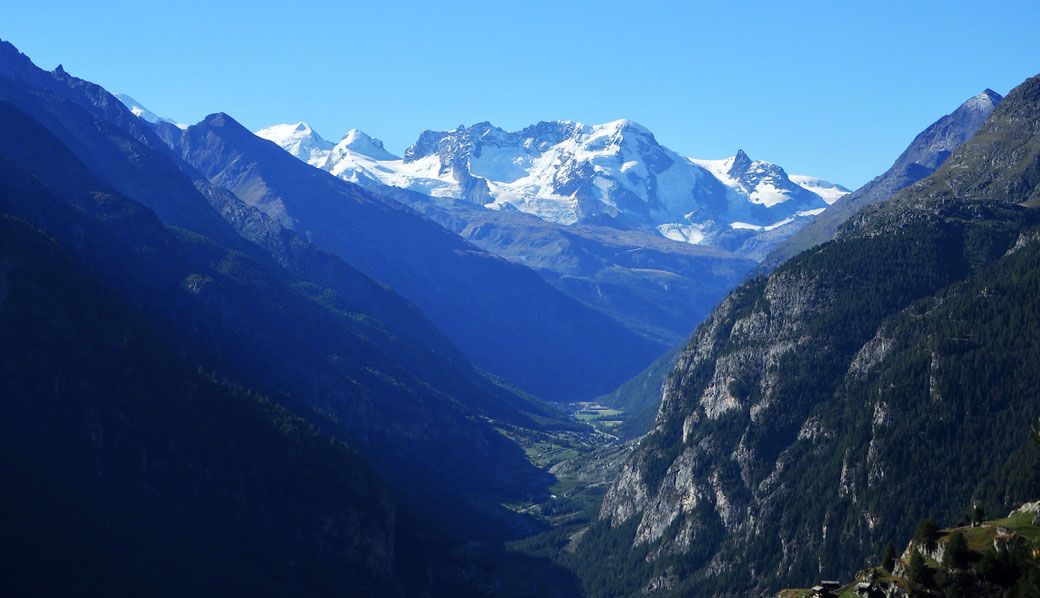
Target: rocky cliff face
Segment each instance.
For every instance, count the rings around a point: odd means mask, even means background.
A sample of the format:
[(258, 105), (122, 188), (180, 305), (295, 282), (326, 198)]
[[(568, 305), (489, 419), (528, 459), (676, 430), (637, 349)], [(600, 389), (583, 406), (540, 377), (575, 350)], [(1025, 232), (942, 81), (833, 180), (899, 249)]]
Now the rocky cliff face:
[[(851, 220), (839, 240), (800, 255), (766, 277), (753, 280), (734, 291), (698, 329), (667, 384), (654, 428), (604, 498), (600, 518), (617, 529), (637, 518), (632, 547), (650, 546), (647, 559), (656, 571), (670, 563), (682, 573), (668, 585), (696, 593), (742, 593), (813, 581), (818, 575), (851, 574), (875, 548), (873, 544), (920, 513), (916, 496), (936, 494), (945, 512), (965, 507), (973, 488), (949, 479), (952, 472), (999, 469), (1026, 436), (995, 439), (986, 454), (968, 454), (951, 441), (971, 430), (1018, 428), (1016, 400), (1040, 407), (1035, 390), (1011, 399), (989, 397), (981, 403), (980, 394), (1001, 385), (988, 374), (964, 375), (997, 358), (1010, 375), (1028, 375), (1036, 348), (1006, 349), (1008, 335), (1024, 334), (999, 311), (1031, 311), (1035, 268), (1029, 260), (1040, 252), (1022, 233), (1037, 221), (1035, 213), (1018, 205), (1035, 197), (1036, 122), (1040, 122), (1040, 80), (1032, 79), (1013, 91), (976, 138), (954, 153), (936, 175)], [(854, 531), (856, 540), (842, 544), (840, 536)], [(662, 579), (647, 571), (647, 588)]]

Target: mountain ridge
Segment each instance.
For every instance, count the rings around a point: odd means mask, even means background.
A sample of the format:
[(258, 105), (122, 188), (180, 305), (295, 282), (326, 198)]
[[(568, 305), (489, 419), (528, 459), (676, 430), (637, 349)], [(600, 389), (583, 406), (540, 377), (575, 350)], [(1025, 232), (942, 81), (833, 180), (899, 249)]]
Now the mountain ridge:
[(840, 198), (826, 211), (772, 250), (755, 270), (755, 274), (766, 274), (794, 255), (833, 238), (842, 224), (860, 209), (886, 200), (905, 187), (935, 172), (955, 149), (972, 137), (1003, 98), (989, 88), (965, 101), (957, 109), (933, 123), (916, 136), (888, 170), (852, 193)]
[(398, 202), (309, 166), (273, 143), (254, 135), (227, 115), (216, 114), (182, 132), (173, 130), (166, 140), (173, 152), (199, 170), (212, 184), (224, 188), (324, 249), (330, 250), (361, 271), (388, 284), (412, 302), (477, 365), (534, 394), (556, 400), (593, 395), (653, 358), (660, 345), (635, 335), (604, 314), (583, 305), (553, 288), (530, 270), (484, 252)]
[[(596, 126), (569, 121), (544, 121), (510, 133), (486, 121), (451, 131), (424, 130), (399, 160), (378, 147), (381, 158), (372, 159), (361, 152), (348, 152), (342, 145), (326, 154), (313, 154), (306, 162), (362, 185), (389, 185), (417, 191), (434, 197), (458, 199), (499, 210), (516, 209), (559, 224), (593, 223), (654, 232), (676, 240), (737, 248), (742, 245), (726, 239), (736, 227), (744, 237), (792, 218), (803, 222), (809, 211), (825, 208), (835, 197), (840, 186), (827, 182), (826, 201), (810, 187), (798, 185), (778, 166), (748, 159), (743, 171), (735, 177), (710, 169), (717, 161), (689, 159), (659, 145), (651, 132), (637, 123), (624, 119)], [(256, 132), (290, 149), (295, 142), (269, 128)]]
[[(1020, 415), (1040, 408), (1031, 365), (1040, 352), (1022, 323), (1036, 306), (1038, 213), (1021, 205), (1032, 200), (1039, 182), (1034, 164), (1040, 137), (1040, 76), (1015, 87), (971, 140), (957, 148), (933, 175), (903, 189), (890, 200), (865, 208), (844, 224), (836, 240), (797, 255), (766, 276), (751, 279), (731, 293), (696, 332), (668, 382), (653, 430), (626, 464), (602, 503), (601, 520), (633, 554), (646, 554), (649, 564), (635, 569), (630, 584), (698, 594), (750, 594), (855, 572), (892, 529), (904, 529), (926, 513), (960, 511), (976, 497), (992, 512), (1033, 497), (1040, 482), (1036, 471), (1014, 471), (1029, 423)], [(1007, 477), (974, 487), (963, 482), (991, 470)], [(987, 437), (986, 451), (968, 451), (956, 439)]]

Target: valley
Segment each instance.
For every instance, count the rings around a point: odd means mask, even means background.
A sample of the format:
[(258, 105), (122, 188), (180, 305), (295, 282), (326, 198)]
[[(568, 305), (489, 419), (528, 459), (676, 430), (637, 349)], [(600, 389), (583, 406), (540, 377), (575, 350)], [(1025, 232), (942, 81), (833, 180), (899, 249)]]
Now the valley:
[[(152, 39), (131, 49), (104, 7), (77, 15), (98, 31), (48, 71), (12, 42), (0, 40), (0, 498), (0, 594), (16, 596), (341, 596), (365, 598), (923, 598), (1040, 598), (1040, 121), (1040, 77), (1022, 73), (1017, 39), (993, 35), (950, 66), (950, 52), (918, 33), (895, 36), (918, 50), (850, 64), (802, 62), (901, 50), (882, 37), (857, 38), (866, 20), (835, 4), (841, 19), (810, 27), (819, 10), (668, 6), (651, 3), (529, 17), (488, 3), (478, 20), (458, 7), (332, 7), (317, 18), (302, 5), (271, 16), (265, 6), (157, 15), (151, 5), (120, 13), (126, 34), (147, 30)], [(55, 10), (44, 40), (68, 53), (64, 11)], [(945, 17), (967, 32), (993, 15), (952, 9)], [(921, 29), (923, 7), (901, 6), (901, 23)], [(413, 22), (409, 37), (372, 38), (401, 22)], [(198, 71), (183, 83), (169, 57)], [(852, 189), (829, 179), (828, 171), (865, 183)], [(86, 59), (103, 46), (120, 59)], [(267, 70), (282, 59), (292, 67), (277, 76)], [(335, 142), (315, 130), (346, 132)]]

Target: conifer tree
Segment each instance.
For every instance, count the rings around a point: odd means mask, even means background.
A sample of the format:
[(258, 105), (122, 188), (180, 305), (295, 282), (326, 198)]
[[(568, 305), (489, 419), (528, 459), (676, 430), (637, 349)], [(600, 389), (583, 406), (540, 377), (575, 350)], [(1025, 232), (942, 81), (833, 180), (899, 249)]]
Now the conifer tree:
[(915, 541), (925, 547), (929, 552), (936, 548), (939, 535), (939, 530), (937, 522), (933, 519), (928, 518), (923, 520), (918, 524), (914, 538)]
[(969, 550), (967, 544), (963, 535), (959, 530), (951, 534), (947, 542), (946, 549), (943, 556), (943, 567), (949, 569), (959, 569), (964, 567), (968, 564)]
[(907, 580), (912, 587), (923, 584), (925, 575), (925, 563), (923, 558), (917, 550), (913, 550), (911, 554), (907, 571)]
[(891, 573), (894, 566), (896, 557), (893, 544), (889, 540), (884, 550), (881, 563), (882, 567)]

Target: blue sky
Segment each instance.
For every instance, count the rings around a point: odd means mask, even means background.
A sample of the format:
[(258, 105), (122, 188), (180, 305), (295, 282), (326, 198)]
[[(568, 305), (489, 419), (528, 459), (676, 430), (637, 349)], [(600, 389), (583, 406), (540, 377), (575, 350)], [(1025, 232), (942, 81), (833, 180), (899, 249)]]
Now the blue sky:
[(400, 2), (298, 1), (290, 3), (240, 2), (4, 2), (0, 8), (0, 37), (15, 44), (41, 67), (51, 69), (60, 63), (72, 74), (133, 96), (156, 113), (191, 123), (217, 110), (227, 112), (251, 129), (304, 119), (333, 142), (352, 127), (382, 139), (390, 150), (399, 154), (425, 129), (448, 129), (485, 120), (511, 130), (542, 120), (569, 119), (593, 124), (627, 117), (649, 127), (666, 147), (697, 158), (722, 158), (742, 148), (752, 157), (776, 162), (792, 173), (821, 176), (855, 188), (886, 169), (917, 132), (987, 86), (1003, 94), (1040, 70), (1040, 2), (685, 2), (655, 1)]

